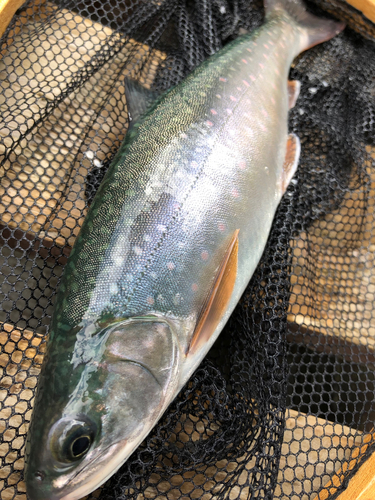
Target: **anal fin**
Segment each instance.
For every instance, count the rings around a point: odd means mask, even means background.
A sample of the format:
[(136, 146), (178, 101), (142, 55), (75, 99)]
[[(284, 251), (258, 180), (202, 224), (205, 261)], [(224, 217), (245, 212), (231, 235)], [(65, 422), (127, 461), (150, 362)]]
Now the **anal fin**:
[(284, 194), (290, 182), (296, 171), (298, 165), (300, 154), (301, 147), (299, 138), (294, 133), (288, 134), (286, 153), (282, 171), (281, 186), (282, 194)]
[(296, 80), (288, 80), (288, 105), (289, 109), (293, 108), (295, 105), (299, 95), (301, 86), (300, 81)]
[(237, 275), (238, 261), (238, 240), (239, 230), (236, 230), (234, 233), (223, 259), (213, 287), (208, 298), (203, 307), (195, 328), (193, 336), (190, 343), (187, 355), (193, 354), (203, 346), (211, 337), (225, 312), (231, 297)]

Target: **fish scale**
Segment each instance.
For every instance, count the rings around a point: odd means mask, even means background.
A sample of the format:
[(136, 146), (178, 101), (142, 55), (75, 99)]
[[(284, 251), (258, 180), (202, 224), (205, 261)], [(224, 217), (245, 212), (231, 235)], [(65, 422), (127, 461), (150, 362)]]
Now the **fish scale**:
[[(265, 79), (270, 78), (275, 69), (265, 70), (258, 65), (264, 59), (263, 52), (248, 58), (248, 51), (280, 37), (283, 29), (278, 22), (268, 29), (260, 28), (258, 32), (236, 41), (212, 61), (209, 75), (201, 68), (189, 78), (195, 84), (184, 92), (177, 89), (168, 95), (170, 102), (177, 97), (188, 102), (198, 89), (210, 86), (210, 94), (204, 92), (205, 107), (215, 110), (217, 114), (205, 113), (206, 120), (197, 121), (194, 108), (189, 122), (182, 129), (186, 137), (180, 137), (169, 151), (161, 150), (157, 140), (150, 139), (148, 131), (156, 122), (161, 126), (168, 126), (163, 120), (172, 118), (163, 107), (163, 102), (159, 104), (160, 113), (155, 113), (139, 127), (138, 134), (145, 137), (143, 145), (138, 142), (135, 153), (138, 159), (144, 146), (148, 156), (157, 156), (151, 164), (147, 161), (137, 170), (138, 182), (133, 188), (134, 193), (144, 190), (145, 196), (124, 208), (121, 218), (114, 221), (117, 227), (109, 245), (110, 251), (103, 245), (104, 254), (102, 268), (107, 268), (114, 263), (113, 255), (122, 254), (121, 270), (117, 268), (119, 295), (114, 298), (109, 287), (107, 297), (103, 292), (106, 283), (113, 283), (113, 279), (104, 273), (99, 280), (95, 277), (96, 288), (100, 289), (100, 303), (91, 304), (95, 313), (102, 310), (104, 303), (108, 302), (108, 311), (115, 315), (143, 314), (155, 297), (162, 295), (161, 311), (174, 311), (177, 316), (191, 314), (203, 295), (208, 293), (219, 262), (212, 260), (196, 265), (196, 255), (206, 251), (212, 256), (212, 247), (223, 246), (230, 233), (236, 229), (233, 217), (228, 220), (226, 213), (233, 213), (233, 205), (241, 203), (241, 199), (228, 197), (226, 193), (228, 186), (246, 185), (247, 197), (252, 189), (253, 173), (247, 168), (248, 177), (234, 164), (244, 161), (250, 164), (254, 161), (252, 142), (262, 140), (259, 131), (274, 134), (269, 128), (269, 118), (271, 97), (286, 111), (286, 74), (290, 65), (290, 60), (279, 62), (280, 71), (276, 78), (276, 85), (264, 106), (267, 112), (267, 117), (254, 106), (253, 96), (262, 84), (262, 73)], [(130, 195), (122, 188), (131, 182), (131, 170), (135, 163), (131, 150), (113, 166), (119, 179), (108, 186), (104, 185), (101, 191), (106, 192), (109, 200), (114, 196), (120, 198)], [(197, 204), (203, 219), (201, 191), (211, 190), (216, 193), (217, 202), (222, 205), (222, 215), (215, 220), (207, 216), (210, 226), (204, 229), (200, 225), (198, 235), (191, 219), (196, 218)], [(203, 241), (215, 238), (214, 244), (192, 249), (194, 256), (189, 259), (183, 246), (171, 249), (171, 245), (157, 226), (169, 227), (174, 220), (173, 241), (183, 243), (186, 239), (186, 233)], [(193, 278), (185, 290), (174, 285), (181, 282), (177, 273), (185, 273), (188, 267), (190, 275), (205, 273), (212, 278), (197, 299), (190, 287), (197, 280)], [(144, 219), (141, 230), (137, 227), (134, 237), (139, 240), (141, 233), (153, 235), (152, 240), (146, 245), (130, 237), (126, 244), (128, 248), (118, 249), (122, 245), (124, 232), (132, 226), (134, 212)], [(102, 211), (104, 228), (108, 226), (108, 211), (99, 195), (92, 211), (93, 217), (98, 221)], [(220, 143), (221, 152), (226, 159), (226, 164), (209, 161), (216, 142)], [(241, 136), (249, 141), (247, 149), (241, 144), (241, 153), (231, 153), (233, 142)], [(143, 276), (157, 253), (158, 277)], [(179, 264), (172, 276), (163, 269), (163, 261), (169, 262), (171, 256)], [(228, 230), (212, 234), (211, 225), (217, 226), (222, 222)], [(155, 204), (159, 204), (158, 219), (151, 217), (148, 225), (145, 220), (148, 212), (155, 215)], [(177, 234), (179, 221), (190, 218), (181, 234)], [(277, 47), (270, 45), (269, 60), (276, 60)], [(275, 147), (276, 154), (285, 157), (285, 144)], [(177, 131), (170, 126), (165, 137), (175, 137)], [(244, 60), (253, 59), (255, 70), (248, 69)], [(175, 148), (181, 151), (179, 162), (175, 162)], [(278, 160), (272, 156), (264, 161), (269, 165)], [(259, 252), (254, 252), (254, 267), (259, 260)], [(242, 81), (248, 77), (252, 85), (246, 86)], [(153, 193), (147, 196), (147, 187), (150, 183)], [(97, 242), (100, 237), (93, 232), (90, 236)], [(248, 100), (250, 104), (241, 107), (241, 100)], [(166, 281), (171, 292), (165, 297)], [(174, 116), (181, 118), (179, 113), (174, 108)], [(170, 188), (170, 192), (164, 191), (166, 185)], [(213, 145), (206, 147), (202, 141)], [(195, 106), (201, 110), (201, 102)], [(191, 151), (191, 143), (197, 146)], [(256, 239), (256, 230), (251, 233)], [(240, 73), (234, 68), (239, 65)], [(227, 131), (234, 130), (234, 136)], [(188, 259), (188, 265), (181, 264)], [(175, 101), (173, 107), (179, 109)], [(163, 202), (163, 196), (169, 200)], [(226, 146), (228, 151), (221, 151)], [(195, 160), (188, 161), (193, 156)]]
[[(338, 33), (344, 25), (312, 16), (295, 0), (266, 0), (266, 24), (254, 32), (239, 38), (207, 60), (179, 85), (160, 98), (139, 118), (135, 113), (141, 106), (145, 91), (131, 82), (126, 82), (128, 105), (133, 121), (125, 140), (108, 171), (91, 206), (66, 266), (56, 299), (49, 339), (27, 442), (26, 459), (27, 492), (31, 500), (76, 500), (91, 492), (115, 472), (147, 435), (213, 344), (246, 287), (261, 257), (278, 204), (297, 167), (300, 141), (286, 130), (288, 109), (295, 102), (299, 86), (286, 83), (290, 65), (299, 52)], [(132, 99), (140, 98), (140, 104), (132, 107)]]

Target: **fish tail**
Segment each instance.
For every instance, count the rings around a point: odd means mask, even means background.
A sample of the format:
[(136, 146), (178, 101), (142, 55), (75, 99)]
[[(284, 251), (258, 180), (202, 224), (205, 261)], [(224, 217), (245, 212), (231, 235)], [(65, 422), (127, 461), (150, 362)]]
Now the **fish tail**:
[(303, 36), (301, 37), (300, 50), (301, 52), (332, 38), (345, 28), (344, 23), (317, 17), (309, 13), (301, 0), (264, 0), (267, 20), (271, 19), (280, 15), (287, 15), (302, 31)]

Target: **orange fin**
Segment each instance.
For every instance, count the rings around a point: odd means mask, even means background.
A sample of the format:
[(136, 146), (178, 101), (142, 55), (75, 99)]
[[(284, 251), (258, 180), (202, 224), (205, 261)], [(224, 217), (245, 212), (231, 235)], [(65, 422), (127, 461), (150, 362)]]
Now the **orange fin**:
[(300, 139), (294, 134), (292, 133), (288, 135), (287, 143), (286, 154), (283, 166), (281, 184), (282, 194), (284, 194), (291, 180), (294, 175), (298, 165), (300, 153)]
[(294, 107), (299, 95), (301, 86), (300, 82), (297, 80), (288, 80), (288, 98), (289, 102), (288, 106), (290, 110), (292, 108)]
[(227, 307), (232, 294), (237, 274), (238, 260), (238, 240), (239, 230), (236, 230), (232, 238), (224, 257), (212, 290), (202, 310), (197, 322), (195, 329), (187, 354), (193, 354), (198, 350), (210, 339), (221, 319)]

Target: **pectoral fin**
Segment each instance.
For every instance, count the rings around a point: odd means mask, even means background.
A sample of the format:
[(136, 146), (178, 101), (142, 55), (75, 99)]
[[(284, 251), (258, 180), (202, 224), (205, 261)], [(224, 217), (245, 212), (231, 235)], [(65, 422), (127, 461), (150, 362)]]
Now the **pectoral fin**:
[(225, 254), (215, 282), (210, 294), (204, 306), (198, 319), (194, 333), (190, 343), (187, 355), (193, 354), (203, 346), (211, 337), (225, 312), (231, 297), (233, 290), (237, 274), (238, 260), (238, 240), (239, 230), (236, 230)]
[(282, 194), (284, 194), (290, 182), (296, 171), (298, 165), (300, 153), (300, 140), (295, 134), (291, 133), (288, 137), (287, 142), (286, 154), (283, 166), (281, 182), (281, 186)]
[(299, 95), (301, 86), (300, 81), (296, 80), (288, 80), (288, 89), (289, 109), (290, 109), (294, 107)]

